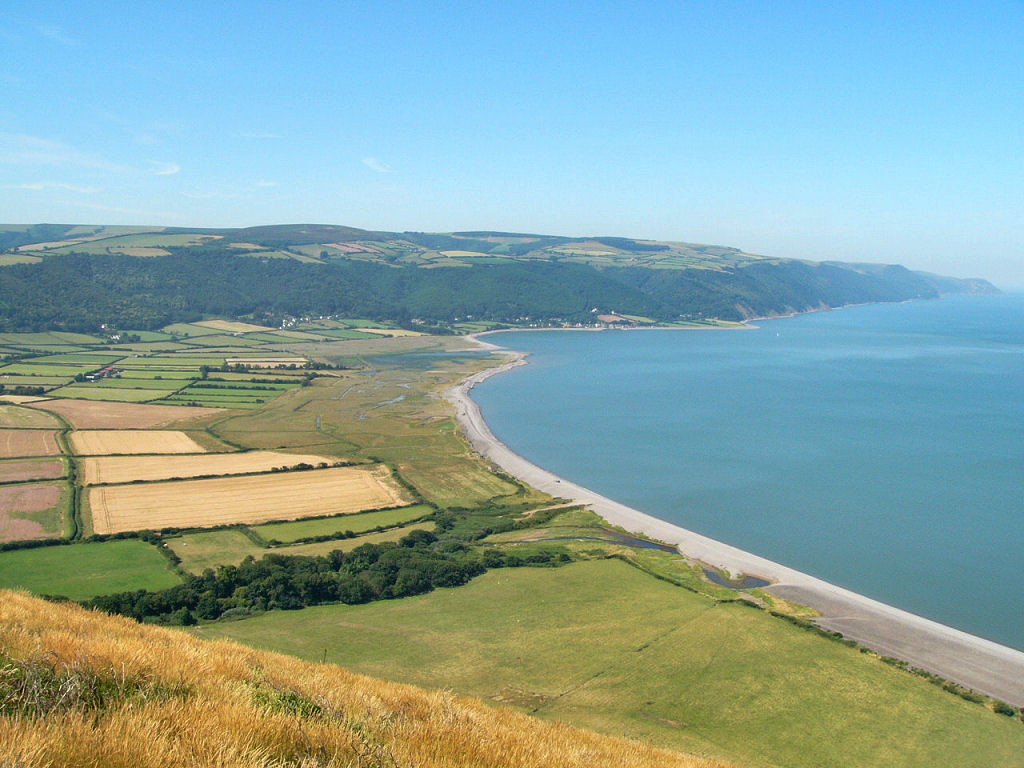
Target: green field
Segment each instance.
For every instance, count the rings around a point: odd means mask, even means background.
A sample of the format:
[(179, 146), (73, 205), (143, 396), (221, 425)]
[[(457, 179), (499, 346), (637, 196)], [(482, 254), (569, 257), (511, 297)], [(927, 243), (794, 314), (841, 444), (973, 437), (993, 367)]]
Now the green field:
[(58, 364), (73, 364), (77, 366), (91, 366), (96, 369), (105, 367), (122, 359), (125, 355), (97, 351), (92, 352), (64, 353), (35, 358), (31, 361), (35, 363)]
[(220, 333), (218, 330), (196, 325), (184, 323), (177, 323), (165, 327), (161, 330), (165, 333), (174, 336), (191, 336), (212, 335)]
[(212, 334), (188, 339), (188, 344), (198, 347), (232, 347), (244, 349), (261, 346), (264, 341), (251, 338), (248, 336), (234, 336), (221, 333)]
[(361, 606), (324, 606), (296, 612), (275, 612), (243, 621), (205, 626), (200, 633), (207, 637), (229, 637), (252, 645), (339, 664), (359, 672), (480, 697), (603, 732), (624, 735), (665, 746), (723, 757), (750, 766), (1024, 766), (1024, 725), (942, 691), (875, 658), (813, 634), (739, 603), (722, 604), (654, 579), (616, 560), (577, 563), (558, 569), (503, 569), (487, 573), (462, 588), (438, 590), (428, 595)]
[(0, 375), (18, 375), (64, 377), (71, 378), (80, 373), (87, 373), (95, 367), (86, 364), (72, 365), (46, 364), (41, 362), (37, 363), (21, 361), (0, 368)]
[(48, 394), (57, 397), (63, 397), (75, 399), (100, 400), (122, 402), (143, 402), (165, 398), (177, 391), (173, 389), (134, 389), (111, 387), (99, 387), (89, 384), (82, 384), (63, 387), (55, 390)]
[(126, 378), (122, 376), (102, 380), (85, 385), (102, 389), (116, 389), (167, 390), (172, 387), (181, 387), (186, 386), (188, 380), (158, 380), (154, 378)]
[(167, 561), (154, 546), (138, 540), (129, 539), (96, 543), (77, 544), (0, 552), (0, 586), (7, 588), (23, 588), (37, 594), (63, 595), (72, 599), (81, 600), (98, 595), (138, 589), (164, 589), (180, 583), (179, 577), (172, 572)]
[(16, 346), (28, 346), (35, 347), (42, 345), (103, 344), (104, 340), (100, 338), (83, 334), (68, 332), (37, 332), (35, 333), (0, 333), (0, 344), (4, 344)]
[(168, 540), (168, 545), (181, 560), (181, 567), (190, 572), (199, 574), (206, 568), (216, 568), (223, 565), (236, 565), (250, 555), (257, 559), (269, 554), (276, 554), (296, 556), (323, 556), (334, 550), (348, 551), (363, 544), (396, 541), (414, 530), (433, 529), (433, 524), (415, 524), (379, 532), (353, 538), (289, 546), (266, 548), (257, 545), (241, 531), (232, 529), (193, 533)]
[(393, 526), (416, 520), (431, 513), (433, 509), (426, 505), (414, 505), (398, 509), (352, 514), (327, 518), (315, 518), (290, 522), (259, 525), (252, 528), (259, 536), (268, 541), (275, 540), (286, 542), (349, 531), (360, 533), (384, 526)]

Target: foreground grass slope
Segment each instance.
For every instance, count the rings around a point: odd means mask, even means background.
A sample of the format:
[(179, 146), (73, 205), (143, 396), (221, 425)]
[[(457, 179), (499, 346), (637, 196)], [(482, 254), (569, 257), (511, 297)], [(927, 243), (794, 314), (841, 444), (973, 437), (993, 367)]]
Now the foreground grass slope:
[(296, 612), (272, 612), (248, 620), (202, 626), (203, 636), (233, 638), (256, 647), (335, 662), (361, 672), (428, 687), (442, 687), (592, 729), (752, 766), (1024, 766), (1024, 724), (959, 698), (856, 649), (826, 639), (739, 603), (725, 603), (672, 586), (618, 560), (595, 560), (553, 569), (526, 568), (493, 570), (462, 587), (411, 598), (354, 606), (324, 606)]
[(534, 719), (509, 710), (496, 710), (472, 700), (364, 677), (329, 665), (318, 665), (229, 643), (207, 643), (180, 632), (149, 627), (65, 605), (53, 605), (17, 592), (0, 592), (0, 764), (23, 766), (98, 766), (132, 768), (206, 766), (257, 768), (352, 766), (593, 766), (711, 768), (717, 763)]

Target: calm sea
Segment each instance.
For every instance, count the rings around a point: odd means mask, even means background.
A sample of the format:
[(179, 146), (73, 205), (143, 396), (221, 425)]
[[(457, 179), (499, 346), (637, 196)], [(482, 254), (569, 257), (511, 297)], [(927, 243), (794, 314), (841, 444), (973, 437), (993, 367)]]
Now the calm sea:
[(511, 332), (490, 336), (489, 341), (530, 353), (531, 364), (484, 382), (472, 392), (495, 434), (514, 449), (545, 468), (638, 509), (894, 605), (1024, 650), (1024, 604), (1020, 578), (1024, 545), (1024, 295), (863, 306), (760, 322), (757, 330), (560, 332)]

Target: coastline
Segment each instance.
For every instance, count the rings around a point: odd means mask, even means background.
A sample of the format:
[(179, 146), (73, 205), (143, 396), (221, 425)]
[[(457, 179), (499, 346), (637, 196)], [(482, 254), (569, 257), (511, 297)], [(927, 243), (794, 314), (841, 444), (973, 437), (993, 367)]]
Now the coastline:
[(472, 335), (467, 337), (480, 348), (504, 353), (509, 360), (471, 376), (444, 392), (444, 397), (453, 405), (458, 423), (474, 449), (503, 470), (541, 491), (586, 505), (614, 525), (669, 543), (685, 556), (731, 573), (757, 576), (773, 583), (765, 590), (816, 609), (823, 615), (815, 623), (876, 651), (1016, 706), (1024, 706), (1024, 652), (990, 641), (875, 600), (759, 556), (677, 526), (620, 503), (552, 473), (518, 455), (494, 436), (469, 392), (483, 380), (526, 364), (526, 354), (503, 348)]

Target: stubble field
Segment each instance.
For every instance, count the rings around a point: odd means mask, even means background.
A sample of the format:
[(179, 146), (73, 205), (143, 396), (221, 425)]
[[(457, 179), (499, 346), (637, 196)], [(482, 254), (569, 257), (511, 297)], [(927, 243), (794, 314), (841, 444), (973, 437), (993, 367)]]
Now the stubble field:
[(33, 407), (59, 414), (77, 429), (143, 429), (167, 425), (172, 422), (219, 414), (220, 409), (182, 406), (154, 405), (63, 399), (33, 403)]
[(76, 453), (83, 455), (143, 454), (181, 454), (202, 453), (207, 450), (184, 432), (176, 431), (114, 430), (79, 430), (70, 434), (71, 446)]
[(268, 472), (276, 468), (286, 467), (290, 468), (300, 464), (318, 465), (323, 462), (334, 463), (338, 459), (310, 454), (293, 454), (270, 451), (250, 451), (252, 452), (169, 456), (109, 456), (84, 458), (80, 462), (82, 482), (86, 485), (128, 483), (135, 481), (149, 481), (217, 475), (234, 475), (250, 473)]
[(359, 511), (410, 503), (406, 493), (395, 483), (386, 467), (347, 467), (240, 477), (95, 487), (88, 492), (94, 531), (104, 534), (133, 530), (172, 527), (207, 527), (237, 523), (253, 523)]

